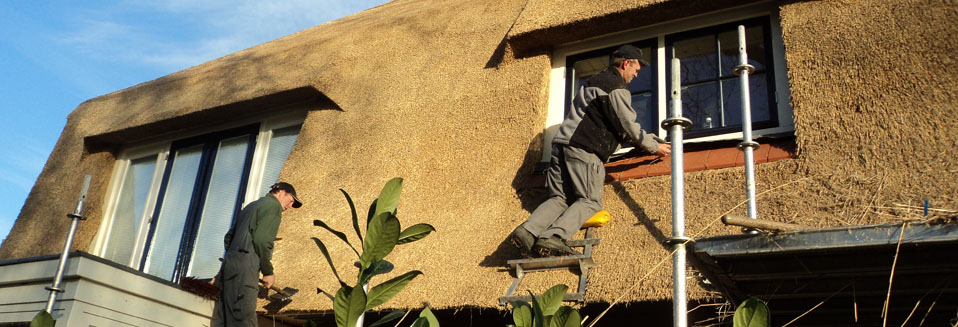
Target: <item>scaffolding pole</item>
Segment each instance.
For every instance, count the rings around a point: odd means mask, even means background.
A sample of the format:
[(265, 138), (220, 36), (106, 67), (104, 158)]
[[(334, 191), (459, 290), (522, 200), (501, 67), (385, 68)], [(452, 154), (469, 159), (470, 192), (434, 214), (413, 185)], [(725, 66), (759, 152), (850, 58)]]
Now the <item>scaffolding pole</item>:
[(679, 58), (672, 58), (672, 67), (671, 84), (672, 116), (662, 122), (663, 129), (669, 130), (671, 143), (672, 217), (673, 232), (672, 237), (665, 241), (673, 246), (673, 327), (687, 327), (686, 259), (686, 244), (692, 240), (684, 235), (685, 227), (684, 191), (683, 130), (692, 125), (691, 120), (682, 117), (680, 73), (680, 62)]
[[(734, 68), (733, 72), (739, 76), (742, 101), (743, 141), (738, 144), (738, 148), (744, 152), (744, 159), (746, 178), (747, 208), (747, 217), (753, 219), (757, 219), (757, 211), (755, 195), (754, 162), (754, 150), (759, 147), (759, 143), (752, 141), (752, 134), (749, 83), (748, 79), (749, 75), (755, 71), (754, 66), (748, 64), (746, 45), (745, 29), (744, 25), (738, 25), (739, 59), (739, 65)], [(746, 230), (750, 232), (755, 230)]]
[(86, 174), (84, 180), (81, 193), (73, 212), (66, 215), (72, 220), (68, 232), (59, 261), (58, 267), (51, 286), (44, 288), (49, 291), (49, 295), (45, 309), (46, 312), (52, 314), (54, 304), (58, 293), (64, 292), (60, 285), (66, 265), (70, 248), (72, 244), (77, 226), (79, 220), (87, 219), (81, 215), (83, 206), (89, 187), (92, 175)]

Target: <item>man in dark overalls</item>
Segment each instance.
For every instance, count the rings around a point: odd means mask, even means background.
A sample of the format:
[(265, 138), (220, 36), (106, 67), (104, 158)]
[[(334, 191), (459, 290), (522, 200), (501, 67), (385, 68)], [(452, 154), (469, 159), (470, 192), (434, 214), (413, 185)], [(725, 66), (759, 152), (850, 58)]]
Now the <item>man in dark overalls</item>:
[(264, 286), (268, 288), (276, 281), (271, 260), (273, 246), (281, 220), (281, 213), (290, 208), (298, 208), (302, 205), (292, 185), (283, 182), (272, 185), (268, 194), (244, 207), (235, 223), (225, 237), (226, 252), (219, 275), (220, 292), (213, 318), (212, 326), (257, 326), (255, 308), (261, 272)]

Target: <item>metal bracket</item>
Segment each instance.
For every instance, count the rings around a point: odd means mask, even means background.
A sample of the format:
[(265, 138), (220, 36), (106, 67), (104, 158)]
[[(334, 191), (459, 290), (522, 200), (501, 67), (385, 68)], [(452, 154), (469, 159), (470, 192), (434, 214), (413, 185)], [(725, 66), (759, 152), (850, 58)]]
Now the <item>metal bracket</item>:
[(733, 68), (733, 72), (735, 76), (740, 76), (743, 70), (748, 72), (746, 73), (750, 75), (754, 72), (755, 68), (755, 67), (749, 64), (742, 64), (744, 65), (739, 65)]
[(664, 241), (663, 240), (663, 244), (668, 245), (683, 244), (687, 244), (689, 245), (694, 244), (694, 240), (688, 237), (684, 236), (680, 236), (676, 237), (673, 237), (669, 238)]
[(752, 148), (753, 150), (757, 150), (760, 146), (761, 145), (757, 142), (753, 141), (744, 141), (737, 144), (737, 148), (744, 151), (745, 148)]
[(68, 218), (81, 220), (85, 220), (88, 219), (84, 216), (72, 213), (65, 214)]
[(683, 117), (672, 117), (664, 120), (661, 124), (664, 129), (670, 129), (672, 126), (677, 125), (683, 127), (683, 129), (687, 129), (692, 126), (692, 122), (690, 119)]

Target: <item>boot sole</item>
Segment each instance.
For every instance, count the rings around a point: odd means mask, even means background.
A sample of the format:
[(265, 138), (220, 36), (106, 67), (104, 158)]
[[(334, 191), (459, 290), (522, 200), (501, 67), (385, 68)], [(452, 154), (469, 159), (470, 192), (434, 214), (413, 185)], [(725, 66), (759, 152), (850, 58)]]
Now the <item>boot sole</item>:
[(518, 237), (512, 236), (509, 240), (511, 244), (519, 250), (521, 256), (525, 258), (530, 258), (531, 256), (531, 250), (530, 248), (525, 246), (522, 241), (520, 241)]

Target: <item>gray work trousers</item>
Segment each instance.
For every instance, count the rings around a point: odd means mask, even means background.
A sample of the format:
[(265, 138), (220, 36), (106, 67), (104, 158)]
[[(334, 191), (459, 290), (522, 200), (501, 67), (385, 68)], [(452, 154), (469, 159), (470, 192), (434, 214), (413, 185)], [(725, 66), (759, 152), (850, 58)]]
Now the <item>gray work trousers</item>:
[(564, 240), (571, 238), (590, 217), (603, 208), (601, 202), (605, 175), (604, 164), (595, 154), (576, 147), (558, 144), (553, 144), (550, 167), (547, 171), (547, 186), (550, 196), (546, 201), (539, 205), (536, 209), (522, 226), (538, 238), (548, 238), (555, 234)]
[(256, 309), (259, 286), (259, 274), (260, 260), (252, 246), (252, 237), (249, 232), (250, 215), (242, 215), (236, 224), (234, 236), (224, 258), (218, 278), (220, 282), (220, 289), (219, 298), (216, 304), (211, 325), (215, 327), (257, 327)]

